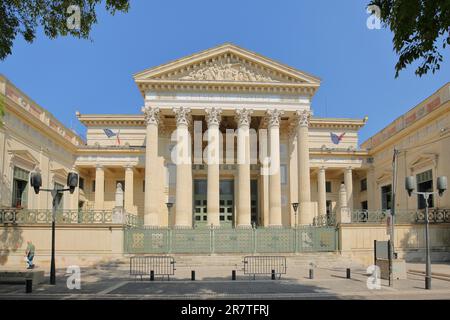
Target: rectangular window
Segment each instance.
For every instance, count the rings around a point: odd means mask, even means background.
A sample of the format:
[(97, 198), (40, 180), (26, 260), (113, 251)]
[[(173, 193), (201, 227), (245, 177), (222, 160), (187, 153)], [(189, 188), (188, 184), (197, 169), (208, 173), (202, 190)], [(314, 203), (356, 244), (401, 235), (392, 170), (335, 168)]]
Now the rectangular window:
[(28, 192), (28, 185), (29, 171), (27, 171), (17, 167), (14, 167), (13, 187), (12, 200), (12, 207), (19, 208), (27, 208)]
[(391, 185), (387, 185), (382, 187), (381, 188), (382, 205), (382, 209), (385, 210), (390, 210), (392, 207), (392, 187)]
[(84, 178), (80, 177), (79, 180), (79, 186), (80, 190), (84, 190)]
[(331, 181), (326, 181), (326, 193), (331, 193), (332, 191), (332, 186)]
[[(416, 175), (417, 189), (418, 192), (432, 192), (433, 190), (433, 179), (432, 170), (429, 170), (422, 173)], [(418, 209), (424, 209), (425, 207), (425, 201), (422, 195), (417, 197), (418, 205)], [(433, 195), (430, 195), (428, 202), (429, 207), (434, 207), (434, 202)]]
[(360, 191), (366, 191), (367, 189), (367, 179), (365, 178), (361, 180), (360, 183)]
[(95, 192), (96, 186), (96, 182), (94, 179), (92, 182), (92, 192)]
[(145, 179), (143, 180), (142, 189), (143, 191), (141, 192), (145, 192)]

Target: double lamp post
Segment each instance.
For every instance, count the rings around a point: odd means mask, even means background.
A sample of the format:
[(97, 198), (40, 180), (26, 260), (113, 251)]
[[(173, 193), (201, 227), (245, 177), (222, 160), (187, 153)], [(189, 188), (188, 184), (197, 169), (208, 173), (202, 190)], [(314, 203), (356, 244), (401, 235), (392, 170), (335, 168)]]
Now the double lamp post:
[(55, 225), (57, 209), (59, 205), (63, 192), (69, 191), (72, 195), (78, 185), (79, 176), (76, 172), (72, 171), (68, 173), (67, 180), (67, 184), (68, 188), (62, 189), (57, 188), (55, 183), (53, 189), (41, 189), (42, 183), (42, 178), (38, 169), (30, 173), (30, 183), (34, 190), (37, 195), (41, 191), (50, 192), (52, 199), (52, 234), (51, 255), (50, 278), (50, 284), (55, 285), (56, 283), (55, 253)]
[(431, 289), (431, 257), (429, 235), (429, 199), (432, 194), (437, 194), (441, 197), (446, 189), (447, 191), (447, 177), (441, 176), (437, 178), (437, 192), (418, 192), (414, 191), (416, 185), (416, 181), (414, 176), (408, 176), (405, 180), (405, 188), (407, 191), (409, 196), (415, 194), (419, 196), (423, 196), (425, 201), (425, 230), (426, 252), (426, 266), (425, 285), (425, 289)]

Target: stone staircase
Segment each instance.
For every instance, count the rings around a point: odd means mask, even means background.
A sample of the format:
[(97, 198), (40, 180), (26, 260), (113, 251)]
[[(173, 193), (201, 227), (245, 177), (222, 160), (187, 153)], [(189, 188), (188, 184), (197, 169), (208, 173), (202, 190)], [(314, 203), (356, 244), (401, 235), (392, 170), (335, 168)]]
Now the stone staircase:
[[(267, 254), (267, 256), (285, 256), (287, 261), (288, 268), (295, 268), (308, 269), (312, 262), (316, 268), (363, 268), (360, 264), (352, 260), (337, 253), (325, 252), (327, 253), (310, 253), (288, 254)], [(176, 262), (176, 269), (193, 268), (191, 269), (200, 268), (215, 268), (238, 269), (242, 268), (244, 258), (247, 254), (239, 254), (201, 255), (172, 254)], [(118, 260), (110, 261), (98, 264), (97, 267), (102, 269), (109, 268), (120, 270), (129, 270), (129, 256)]]

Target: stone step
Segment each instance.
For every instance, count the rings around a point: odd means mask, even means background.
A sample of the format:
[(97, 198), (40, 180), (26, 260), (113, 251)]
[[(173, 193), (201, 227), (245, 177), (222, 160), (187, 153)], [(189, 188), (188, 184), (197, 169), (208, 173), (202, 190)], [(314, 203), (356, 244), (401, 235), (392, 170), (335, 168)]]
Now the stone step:
[[(290, 255), (286, 255), (288, 267), (297, 268), (306, 268), (310, 266), (310, 262), (319, 267), (333, 267), (337, 266), (344, 267), (354, 267), (360, 265), (347, 258), (334, 253), (305, 253), (307, 254)], [(175, 258), (177, 268), (194, 267), (231, 267), (238, 268), (242, 267), (244, 255), (171, 255)], [(128, 257), (115, 262), (114, 266), (122, 270), (129, 268), (129, 259)], [(105, 267), (111, 267), (111, 264), (105, 264)]]

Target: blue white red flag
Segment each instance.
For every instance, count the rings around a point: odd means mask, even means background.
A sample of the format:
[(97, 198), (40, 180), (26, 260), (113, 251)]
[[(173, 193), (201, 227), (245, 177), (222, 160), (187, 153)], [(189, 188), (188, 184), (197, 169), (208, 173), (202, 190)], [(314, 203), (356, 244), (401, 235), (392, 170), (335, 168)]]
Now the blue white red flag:
[(334, 133), (330, 132), (330, 136), (333, 143), (337, 145), (340, 143), (345, 134), (345, 132), (339, 135), (338, 135)]
[(110, 129), (106, 128), (108, 129), (103, 129), (104, 132), (107, 137), (110, 138), (116, 136), (118, 145), (120, 145), (120, 130), (116, 133), (115, 133)]

